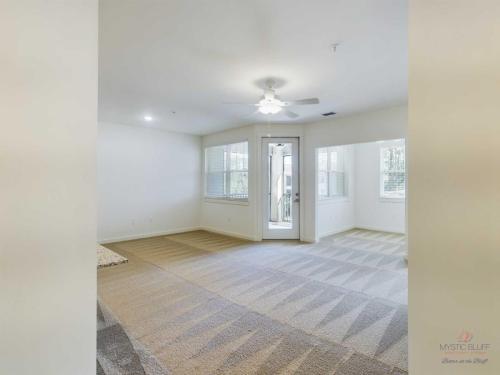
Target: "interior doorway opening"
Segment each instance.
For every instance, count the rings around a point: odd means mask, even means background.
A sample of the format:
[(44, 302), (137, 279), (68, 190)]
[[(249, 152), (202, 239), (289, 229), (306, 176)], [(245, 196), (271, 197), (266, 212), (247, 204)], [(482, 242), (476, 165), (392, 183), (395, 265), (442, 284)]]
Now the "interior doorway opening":
[(392, 233), (406, 235), (406, 186), (405, 139), (391, 139), (387, 140), (347, 145), (337, 145), (318, 148), (316, 152), (316, 183), (317, 239), (355, 228), (360, 229)]

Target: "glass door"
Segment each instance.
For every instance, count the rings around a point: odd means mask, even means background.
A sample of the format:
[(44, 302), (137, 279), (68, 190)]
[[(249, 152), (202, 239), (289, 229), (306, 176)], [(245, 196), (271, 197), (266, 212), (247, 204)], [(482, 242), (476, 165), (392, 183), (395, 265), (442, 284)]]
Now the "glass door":
[(262, 170), (264, 174), (263, 183), (263, 200), (264, 204), (263, 211), (263, 239), (299, 239), (299, 200), (298, 147), (298, 138), (264, 138), (262, 148)]

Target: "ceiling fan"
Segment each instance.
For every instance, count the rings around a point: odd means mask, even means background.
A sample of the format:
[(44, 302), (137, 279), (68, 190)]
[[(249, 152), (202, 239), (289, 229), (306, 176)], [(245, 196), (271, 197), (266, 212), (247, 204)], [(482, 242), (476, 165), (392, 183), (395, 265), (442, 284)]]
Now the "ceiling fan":
[(319, 98), (311, 98), (289, 101), (283, 101), (276, 93), (275, 88), (275, 81), (271, 79), (266, 82), (266, 88), (264, 89), (264, 93), (258, 103), (252, 104), (247, 104), (257, 107), (256, 113), (260, 113), (268, 115), (273, 115), (281, 112), (285, 115), (290, 118), (296, 118), (300, 116), (287, 108), (300, 105), (306, 105), (319, 104)]

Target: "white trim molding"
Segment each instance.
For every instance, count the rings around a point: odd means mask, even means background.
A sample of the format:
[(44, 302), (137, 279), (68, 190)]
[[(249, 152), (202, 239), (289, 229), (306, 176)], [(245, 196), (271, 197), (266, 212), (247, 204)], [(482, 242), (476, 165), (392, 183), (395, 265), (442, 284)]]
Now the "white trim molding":
[(390, 233), (401, 234), (407, 234), (403, 231), (392, 228), (382, 227), (370, 226), (360, 225), (356, 225), (353, 229), (361, 229), (375, 231)]
[(212, 227), (202, 226), (197, 229), (202, 230), (209, 232), (223, 235), (247, 240), (257, 242), (262, 241), (259, 238), (234, 232), (221, 230)]
[(319, 236), (320, 239), (326, 237), (334, 235), (345, 232), (350, 230), (357, 229), (361, 229), (360, 227), (354, 226), (350, 225), (352, 226), (347, 226), (333, 230), (322, 233)]
[(117, 242), (132, 240), (141, 239), (160, 236), (169, 235), (188, 232), (199, 230), (202, 228), (198, 227), (185, 227), (187, 228), (182, 228), (170, 230), (156, 232), (152, 232), (143, 234), (129, 235), (99, 240), (98, 243), (102, 245)]

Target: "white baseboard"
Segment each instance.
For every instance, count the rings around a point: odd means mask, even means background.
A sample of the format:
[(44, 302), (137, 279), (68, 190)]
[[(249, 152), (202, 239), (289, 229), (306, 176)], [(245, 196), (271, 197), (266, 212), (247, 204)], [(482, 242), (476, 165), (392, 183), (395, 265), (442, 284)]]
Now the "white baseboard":
[(395, 230), (392, 228), (381, 227), (371, 226), (362, 226), (356, 225), (354, 226), (347, 226), (344, 228), (337, 229), (320, 234), (319, 237), (321, 238), (337, 234), (351, 230), (356, 229), (367, 230), (399, 234), (404, 234), (406, 233), (399, 230)]
[(392, 228), (383, 227), (371, 226), (360, 225), (356, 225), (353, 229), (361, 229), (375, 231), (385, 232), (390, 233), (401, 234), (405, 234), (405, 232), (403, 231)]
[[(195, 227), (189, 227), (143, 234), (130, 235), (104, 239), (97, 242), (100, 244), (106, 244), (116, 242), (126, 241), (173, 234), (182, 233), (199, 230), (203, 230), (214, 233), (247, 240), (252, 241), (259, 241), (255, 237), (235, 232), (220, 230), (212, 227), (202, 226), (197, 226)], [(343, 228), (339, 228), (320, 234), (318, 238), (321, 238), (337, 234), (354, 229), (361, 229), (385, 232), (391, 233), (404, 234), (406, 233), (396, 230), (391, 230), (391, 228), (384, 228), (368, 226), (347, 226)], [(317, 242), (313, 239), (307, 238), (303, 238), (302, 241), (312, 243)]]
[(170, 230), (149, 233), (143, 234), (130, 235), (117, 237), (104, 239), (97, 242), (100, 244), (106, 244), (116, 242), (131, 240), (147, 238), (152, 237), (182, 233), (193, 231), (202, 229), (198, 226), (196, 227), (189, 227)]
[(217, 229), (212, 227), (202, 226), (198, 229), (214, 233), (242, 239), (253, 241), (258, 241), (252, 236), (251, 236), (234, 232), (226, 231)]
[[(107, 244), (117, 242), (140, 239), (165, 235), (189, 232), (199, 230), (203, 230), (214, 233), (247, 240), (252, 241), (260, 241), (252, 236), (229, 231), (220, 230), (215, 228), (204, 226), (196, 226), (194, 227), (189, 227), (163, 231), (132, 235), (103, 239), (98, 241), (99, 244)], [(355, 226), (347, 226), (344, 228), (340, 228), (320, 234), (318, 238), (321, 238), (337, 234), (354, 229), (361, 229), (385, 232), (389, 233), (406, 234), (398, 230), (394, 230), (390, 228), (385, 228), (369, 226), (361, 226), (357, 225)], [(303, 238), (302, 241), (312, 243), (317, 242), (313, 239)]]
[(321, 238), (337, 234), (354, 229), (359, 228), (355, 226), (350, 225), (352, 226), (347, 226), (342, 228), (338, 228), (327, 232), (325, 232), (319, 235), (319, 238)]
[(315, 243), (317, 242), (314, 238), (310, 238), (304, 237), (299, 240), (302, 242), (311, 243)]

